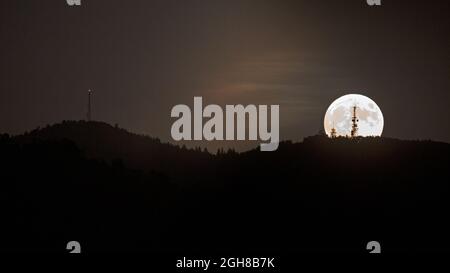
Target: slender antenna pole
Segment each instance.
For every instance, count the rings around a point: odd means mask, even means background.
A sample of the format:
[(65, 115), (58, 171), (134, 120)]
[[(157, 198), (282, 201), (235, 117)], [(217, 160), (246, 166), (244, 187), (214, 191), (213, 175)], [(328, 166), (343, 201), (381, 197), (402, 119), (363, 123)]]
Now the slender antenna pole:
[(358, 124), (357, 124), (359, 120), (358, 119), (356, 113), (357, 107), (356, 104), (353, 108), (352, 122), (351, 137), (353, 138), (357, 136), (358, 128)]
[(88, 93), (88, 108), (87, 117), (87, 121), (91, 121), (91, 94), (92, 92), (89, 88)]

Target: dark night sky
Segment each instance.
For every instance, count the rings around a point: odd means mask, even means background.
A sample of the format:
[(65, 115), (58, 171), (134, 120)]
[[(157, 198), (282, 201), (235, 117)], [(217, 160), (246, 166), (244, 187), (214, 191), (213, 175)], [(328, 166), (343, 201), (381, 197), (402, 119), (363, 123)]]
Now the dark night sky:
[(207, 0), (202, 1), (188, 0), (168, 1), (82, 0), (82, 7), (68, 7), (65, 0), (2, 0), (0, 6), (0, 131), (15, 134), (65, 120), (85, 118), (87, 89), (94, 89), (94, 118), (121, 126), (134, 132), (148, 134), (169, 142), (171, 125), (170, 110), (176, 104), (189, 104), (192, 108), (194, 95), (203, 96), (204, 104), (280, 104), (280, 138), (297, 140), (316, 133), (322, 128), (324, 112), (333, 100), (346, 93), (359, 93), (370, 97), (380, 106), (385, 118), (384, 136), (406, 139), (429, 139), (450, 142), (450, 1), (382, 0), (382, 7), (369, 7), (364, 0), (267, 1)]

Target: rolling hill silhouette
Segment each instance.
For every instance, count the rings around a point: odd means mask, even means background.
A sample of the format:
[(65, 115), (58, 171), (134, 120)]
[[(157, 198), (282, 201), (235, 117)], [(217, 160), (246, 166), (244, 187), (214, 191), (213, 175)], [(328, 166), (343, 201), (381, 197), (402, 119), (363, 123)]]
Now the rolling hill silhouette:
[(386, 138), (332, 139), (322, 136), (309, 137), (298, 143), (282, 142), (276, 152), (261, 152), (257, 149), (241, 153), (223, 152), (213, 155), (199, 149), (188, 149), (162, 143), (157, 139), (130, 133), (122, 129), (98, 122), (68, 121), (17, 136), (1, 135), (0, 140), (1, 180), (0, 203), (3, 217), (1, 250), (28, 251), (65, 251), (65, 244), (71, 240), (79, 240), (85, 251), (214, 251), (247, 250), (281, 252), (316, 251), (354, 251), (365, 252), (365, 244), (372, 240), (381, 241), (384, 251), (447, 251), (449, 226), (448, 221), (450, 144), (429, 141), (406, 141)]
[(118, 160), (122, 161), (131, 168), (152, 171), (157, 171), (174, 174), (178, 177), (187, 175), (199, 164), (205, 163), (210, 160), (211, 155), (205, 151), (182, 148), (168, 143), (162, 143), (159, 139), (131, 133), (123, 129), (101, 122), (69, 121), (65, 121), (60, 124), (53, 125), (42, 129), (37, 129), (16, 138), (21, 142), (29, 142), (34, 139), (47, 140), (72, 140), (88, 158), (94, 158), (107, 161)]

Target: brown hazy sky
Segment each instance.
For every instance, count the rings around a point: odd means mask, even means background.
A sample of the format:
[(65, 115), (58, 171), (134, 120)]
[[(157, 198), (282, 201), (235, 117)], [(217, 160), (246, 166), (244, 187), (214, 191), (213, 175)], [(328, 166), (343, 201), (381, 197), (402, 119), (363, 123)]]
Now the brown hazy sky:
[(0, 131), (15, 134), (66, 119), (84, 119), (86, 111), (86, 94), (88, 89), (94, 89), (94, 118), (121, 126), (131, 131), (159, 137), (164, 141), (170, 140), (170, 109), (177, 103), (192, 105), (194, 95), (203, 96), (205, 104), (280, 104), (280, 138), (297, 140), (316, 133), (322, 128), (324, 112), (333, 100), (346, 93), (360, 93), (370, 97), (380, 106), (385, 118), (384, 136), (411, 139), (430, 139), (450, 142), (450, 1), (382, 0), (382, 7), (369, 7), (364, 0), (269, 1), (161, 0), (82, 0), (82, 7), (69, 7), (64, 0), (16, 0), (0, 2)]

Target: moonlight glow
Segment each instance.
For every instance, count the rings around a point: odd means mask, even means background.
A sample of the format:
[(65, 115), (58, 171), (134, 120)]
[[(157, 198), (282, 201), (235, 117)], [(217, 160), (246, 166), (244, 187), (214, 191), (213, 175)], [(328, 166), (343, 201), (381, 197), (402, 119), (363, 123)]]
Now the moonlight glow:
[(356, 115), (358, 119), (358, 136), (381, 136), (384, 125), (384, 119), (381, 110), (375, 102), (366, 96), (355, 94), (348, 94), (350, 95), (345, 95), (335, 100), (328, 108), (324, 120), (324, 128), (327, 135), (330, 136), (332, 128), (335, 128), (337, 136), (349, 136), (351, 131), (352, 123), (352, 107), (357, 106)]

